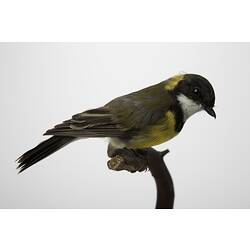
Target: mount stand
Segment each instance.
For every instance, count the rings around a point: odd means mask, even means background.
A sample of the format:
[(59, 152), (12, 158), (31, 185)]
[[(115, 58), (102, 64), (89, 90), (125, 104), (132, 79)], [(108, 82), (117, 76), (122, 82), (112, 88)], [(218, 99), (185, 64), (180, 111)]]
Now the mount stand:
[(166, 150), (162, 152), (156, 151), (155, 149), (151, 148), (141, 150), (121, 149), (114, 149), (110, 144), (108, 147), (108, 155), (111, 159), (107, 162), (109, 169), (117, 171), (125, 170), (133, 173), (139, 171), (139, 172), (146, 171), (148, 168), (155, 180), (157, 192), (156, 209), (172, 209), (174, 205), (174, 197), (175, 197), (173, 181), (167, 167), (164, 162), (164, 157), (170, 150)]

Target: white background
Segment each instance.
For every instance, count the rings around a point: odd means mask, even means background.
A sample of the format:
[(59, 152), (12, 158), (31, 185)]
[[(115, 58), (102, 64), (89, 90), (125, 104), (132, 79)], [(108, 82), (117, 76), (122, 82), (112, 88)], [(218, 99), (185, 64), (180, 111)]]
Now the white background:
[(4, 152), (1, 159), (0, 178), (0, 207), (5, 208), (153, 208), (155, 204), (155, 189), (154, 182), (149, 172), (136, 174), (109, 171), (106, 165), (108, 158), (106, 154), (107, 139), (92, 139), (77, 141), (30, 168), (21, 175), (17, 175), (15, 159), (20, 155), (44, 139), (41, 135), (49, 128), (76, 113), (103, 105), (113, 98), (145, 87), (163, 80), (181, 71), (200, 74), (207, 78), (213, 85), (216, 93), (216, 104), (217, 120), (212, 119), (204, 112), (196, 114), (187, 121), (179, 136), (156, 148), (161, 149), (169, 148), (171, 152), (165, 159), (174, 180), (176, 196), (175, 208), (250, 208), (249, 159), (248, 152), (249, 148), (248, 115), (249, 102), (250, 54), (250, 44), (203, 43), (121, 44), (71, 44), (67, 43), (55, 44), (0, 44), (0, 80), (2, 88), (0, 101), (3, 108), (1, 128), (2, 134), (1, 147)]
[[(214, 0), (207, 1), (191, 0), (187, 1), (183, 0), (170, 1), (162, 0), (147, 1), (143, 0), (129, 0), (125, 1), (107, 0), (78, 1), (50, 0), (37, 1), (29, 0), (11, 0), (0, 2), (1, 6), (0, 25), (0, 41), (144, 41), (250, 41), (248, 23), (250, 22), (248, 13), (250, 1), (242, 0), (235, 1), (231, 0)], [(249, 210), (201, 210), (147, 211), (122, 210), (116, 217), (117, 211), (97, 210), (81, 211), (69, 210), (65, 211), (53, 210), (26, 211), (14, 210), (1, 210), (1, 218), (0, 231), (2, 236), (0, 244), (3, 249), (35, 249), (54, 248), (67, 249), (73, 245), (75, 249), (89, 248), (94, 249), (106, 247), (110, 249), (125, 249), (139, 247), (146, 249), (159, 248), (184, 249), (233, 249), (237, 248), (249, 249), (248, 228), (250, 215)]]

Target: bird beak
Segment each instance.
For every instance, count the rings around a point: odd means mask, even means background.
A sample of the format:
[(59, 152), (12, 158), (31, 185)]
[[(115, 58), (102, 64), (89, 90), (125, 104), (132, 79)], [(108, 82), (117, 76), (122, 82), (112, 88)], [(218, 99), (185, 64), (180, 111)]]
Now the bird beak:
[(208, 114), (216, 119), (216, 114), (213, 108), (209, 107), (204, 107), (204, 109)]

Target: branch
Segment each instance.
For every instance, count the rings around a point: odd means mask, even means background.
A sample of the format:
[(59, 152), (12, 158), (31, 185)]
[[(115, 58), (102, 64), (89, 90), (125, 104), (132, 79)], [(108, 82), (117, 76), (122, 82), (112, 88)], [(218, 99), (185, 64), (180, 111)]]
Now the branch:
[(108, 155), (111, 159), (107, 162), (109, 169), (117, 171), (125, 170), (133, 173), (137, 171), (141, 172), (149, 169), (155, 181), (157, 190), (157, 194), (156, 209), (162, 209), (164, 208), (169, 209), (173, 208), (174, 200), (174, 187), (172, 179), (170, 174), (165, 164), (163, 159), (165, 155), (170, 151), (166, 150), (162, 152), (156, 151), (155, 149), (151, 148), (141, 150), (119, 149), (114, 149), (110, 144), (108, 147)]

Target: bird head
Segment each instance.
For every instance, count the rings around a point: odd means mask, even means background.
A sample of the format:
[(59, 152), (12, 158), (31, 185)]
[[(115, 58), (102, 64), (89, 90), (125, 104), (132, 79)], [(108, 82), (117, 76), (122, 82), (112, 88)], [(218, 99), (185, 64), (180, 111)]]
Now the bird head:
[(215, 99), (215, 95), (213, 87), (207, 79), (199, 75), (195, 74), (184, 74), (180, 79), (180, 80), (176, 86), (173, 90), (178, 101), (182, 108), (185, 120), (195, 113), (204, 110), (212, 117), (216, 118), (216, 114), (214, 110)]

